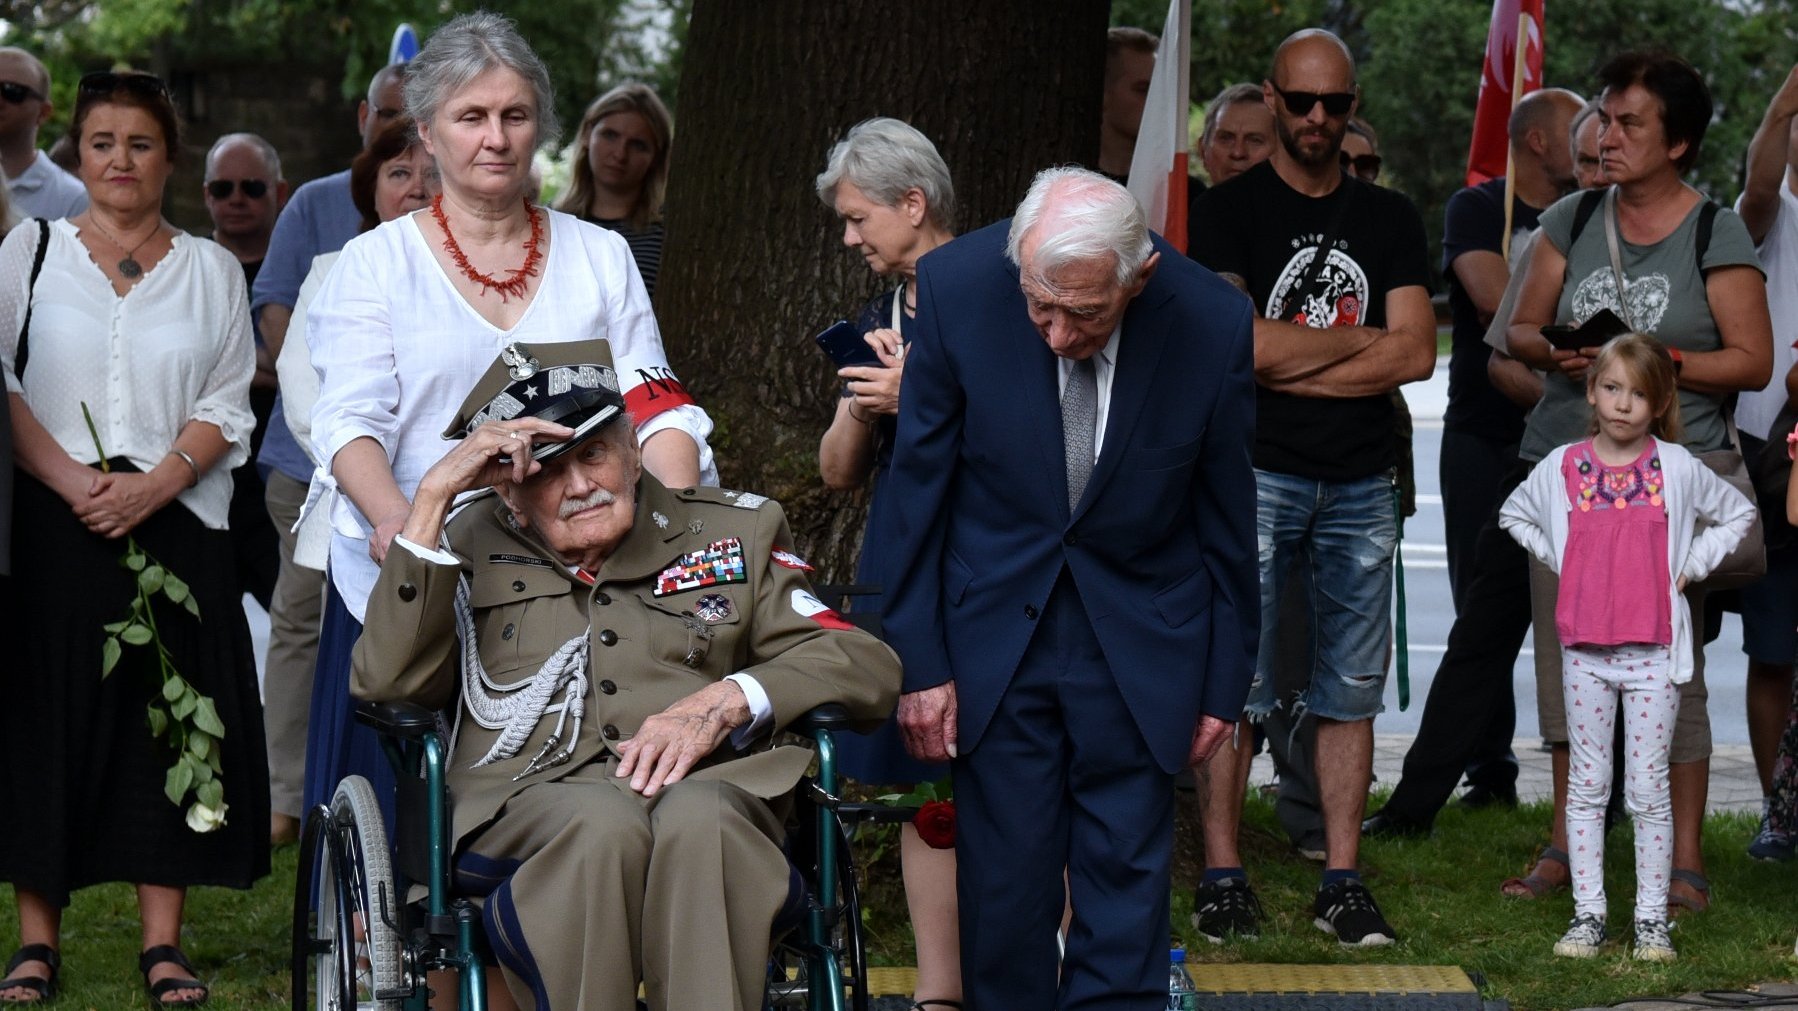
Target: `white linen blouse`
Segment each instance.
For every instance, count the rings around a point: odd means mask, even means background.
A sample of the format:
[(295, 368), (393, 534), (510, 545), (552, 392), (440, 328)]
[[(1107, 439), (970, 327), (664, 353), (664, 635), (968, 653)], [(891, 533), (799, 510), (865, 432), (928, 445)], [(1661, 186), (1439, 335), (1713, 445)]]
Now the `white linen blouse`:
[[(230, 445), (225, 456), (177, 498), (208, 528), (225, 530), (232, 491), (231, 469), (247, 461), (253, 421), (248, 391), (256, 363), (242, 266), (221, 245), (177, 232), (170, 252), (121, 297), (78, 239), (78, 229), (65, 219), (53, 222), (41, 274), (34, 288), (27, 287), (40, 232), (32, 221), (14, 229), (0, 246), (0, 361), (8, 393), (20, 393), (35, 418), (73, 459), (88, 465), (100, 460), (81, 410), (86, 402), (107, 455), (126, 458), (147, 473), (167, 456), (183, 426), (194, 420), (213, 423)], [(15, 375), (14, 364), (28, 300), (32, 309), (26, 382)]]
[[(713, 422), (689, 397), (668, 365), (654, 314), (624, 238), (556, 210), (540, 209), (547, 217), (550, 244), (535, 297), (513, 329), (503, 331), (478, 314), (457, 291), (432, 252), (415, 219), (423, 210), (385, 223), (348, 243), (309, 308), (305, 336), (321, 387), (312, 414), (312, 440), (322, 483), (334, 489), (329, 467), (338, 451), (358, 437), (374, 438), (387, 452), (398, 488), (410, 500), (425, 472), (452, 448), (441, 435), (476, 382), (508, 343), (551, 343), (608, 338), (625, 400), (641, 440), (670, 427), (687, 432), (698, 446), (702, 481), (717, 484), (716, 468), (707, 441)], [(333, 512), (330, 576), (349, 610), (360, 622), (379, 570), (366, 551), (372, 525), (344, 494), (337, 494)]]

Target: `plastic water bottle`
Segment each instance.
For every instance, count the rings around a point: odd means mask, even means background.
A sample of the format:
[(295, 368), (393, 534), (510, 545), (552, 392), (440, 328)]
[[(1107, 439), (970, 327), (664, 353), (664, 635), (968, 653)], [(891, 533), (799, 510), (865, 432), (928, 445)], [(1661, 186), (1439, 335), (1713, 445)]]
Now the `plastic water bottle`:
[(1199, 1001), (1195, 985), (1185, 966), (1186, 953), (1183, 947), (1170, 948), (1169, 963), (1169, 980), (1167, 1008), (1171, 1011), (1198, 1011)]

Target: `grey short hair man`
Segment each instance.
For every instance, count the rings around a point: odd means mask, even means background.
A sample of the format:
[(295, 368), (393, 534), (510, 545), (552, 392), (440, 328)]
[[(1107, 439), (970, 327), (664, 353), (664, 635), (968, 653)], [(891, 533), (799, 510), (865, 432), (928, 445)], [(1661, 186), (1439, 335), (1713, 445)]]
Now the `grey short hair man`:
[(875, 203), (889, 207), (896, 206), (908, 190), (918, 188), (926, 198), (929, 218), (943, 229), (953, 228), (955, 212), (954, 189), (949, 170), (934, 144), (924, 134), (901, 120), (881, 116), (858, 123), (830, 151), (825, 169), (815, 180), (816, 194), (827, 207), (834, 207), (837, 188), (846, 181)]
[[(1140, 203), (1118, 199), (1115, 187), (1099, 186), (1092, 173), (1079, 168), (1065, 167), (1041, 171), (1013, 215), (1005, 250), (1007, 259), (1022, 272), (1024, 280), (1051, 292), (1059, 288), (1054, 279), (1076, 263), (1110, 261), (1116, 284), (1127, 287), (1134, 282), (1154, 252)], [(1025, 241), (1034, 236), (1047, 219), (1057, 226), (1037, 242), (1026, 266)]]
[(513, 19), (488, 11), (478, 11), (456, 17), (432, 34), (430, 43), (410, 65), (405, 91), (406, 109), (421, 125), (431, 123), (442, 101), (490, 69), (503, 68), (514, 71), (528, 83), (534, 95), (539, 124), (538, 145), (551, 147), (559, 139), (561, 127), (555, 110), (554, 91), (546, 66), (521, 36)]
[(205, 160), (203, 198), (214, 226), (212, 238), (231, 252), (245, 265), (247, 280), (252, 280), (264, 257), (281, 207), (285, 202), (288, 188), (282, 172), (279, 154), (271, 143), (257, 134), (240, 132), (223, 135), (213, 144)]
[(76, 216), (87, 208), (88, 198), (82, 182), (56, 165), (37, 148), (39, 130), (55, 111), (50, 96), (51, 81), (47, 69), (37, 57), (21, 48), (0, 46), (0, 170), (4, 171), (13, 212), (20, 218), (31, 217), (54, 219)]
[(1199, 146), (1200, 157), (1211, 184), (1215, 186), (1229, 180), (1268, 158), (1275, 142), (1275, 126), (1273, 116), (1264, 102), (1261, 87), (1247, 82), (1227, 86), (1208, 104)]

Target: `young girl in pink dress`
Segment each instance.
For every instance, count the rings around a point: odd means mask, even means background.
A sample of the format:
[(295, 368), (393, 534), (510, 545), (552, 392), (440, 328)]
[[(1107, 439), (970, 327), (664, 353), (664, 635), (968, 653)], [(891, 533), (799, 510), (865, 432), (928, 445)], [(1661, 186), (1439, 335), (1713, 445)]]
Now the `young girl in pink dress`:
[(1603, 875), (1604, 811), (1609, 800), (1617, 712), (1623, 712), (1626, 802), (1635, 826), (1637, 888), (1634, 917), (1635, 958), (1654, 961), (1673, 961), (1666, 910), (1672, 839), (1667, 757), (1678, 704), (1678, 686), (1693, 677), (1694, 623), (1681, 591), (1710, 573), (1750, 529), (1754, 506), (1681, 446), (1674, 363), (1666, 350), (1650, 337), (1630, 333), (1607, 344), (1587, 371), (1587, 398), (1594, 411), (1588, 439), (1553, 450), (1504, 504), (1500, 523), (1515, 539), (1560, 575), (1555, 627), (1563, 650), (1562, 682), (1571, 748), (1567, 824), (1575, 917), (1553, 952), (1566, 957), (1595, 957), (1607, 938)]

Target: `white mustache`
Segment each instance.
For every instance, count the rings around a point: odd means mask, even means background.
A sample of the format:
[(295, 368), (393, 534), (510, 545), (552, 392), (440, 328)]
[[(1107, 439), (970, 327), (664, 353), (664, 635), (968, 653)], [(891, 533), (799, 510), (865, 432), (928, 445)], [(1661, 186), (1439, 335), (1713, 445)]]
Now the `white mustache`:
[(615, 496), (605, 488), (598, 488), (590, 495), (582, 499), (568, 500), (563, 502), (560, 506), (558, 516), (563, 519), (569, 518), (577, 513), (600, 506), (609, 505), (615, 501)]

